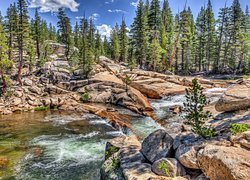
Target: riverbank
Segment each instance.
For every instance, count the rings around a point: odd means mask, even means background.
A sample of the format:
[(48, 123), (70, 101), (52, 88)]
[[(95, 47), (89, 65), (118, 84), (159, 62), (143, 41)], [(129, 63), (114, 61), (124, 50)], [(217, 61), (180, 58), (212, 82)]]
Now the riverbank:
[[(185, 166), (185, 157), (193, 159), (192, 153), (196, 158), (199, 149), (205, 147), (204, 142), (191, 133), (190, 127), (185, 125), (182, 111), (185, 89), (191, 86), (192, 79), (197, 78), (211, 102), (206, 108), (213, 113), (213, 117), (209, 123), (214, 126), (219, 134), (229, 143), (233, 144), (228, 133), (229, 126), (233, 123), (249, 123), (250, 119), (248, 110), (250, 106), (249, 81), (244, 79), (236, 80), (221, 80), (205, 79), (201, 77), (187, 77), (176, 76), (170, 73), (163, 74), (135, 69), (131, 70), (126, 66), (115, 62), (105, 57), (100, 57), (99, 63), (94, 64), (88, 80), (82, 80), (79, 75), (81, 70), (71, 67), (68, 61), (59, 57), (55, 54), (50, 62), (46, 62), (42, 68), (34, 70), (33, 75), (23, 74), (23, 86), (18, 86), (17, 82), (13, 81), (13, 85), (5, 98), (0, 98), (0, 121), (4, 124), (0, 127), (8, 133), (1, 133), (2, 142), (10, 143), (10, 147), (0, 152), (4, 155), (1, 162), (11, 168), (11, 175), (13, 167), (18, 168), (14, 172), (27, 171), (18, 177), (28, 178), (38, 173), (38, 179), (44, 179), (49, 170), (53, 171), (53, 178), (58, 176), (62, 178), (72, 176), (67, 172), (76, 170), (75, 179), (82, 177), (88, 178), (99, 170), (104, 159), (106, 142), (118, 136), (132, 136), (137, 147), (130, 149), (135, 144), (123, 144), (120, 148), (114, 145), (115, 149), (124, 149), (113, 155), (124, 154), (128, 156), (119, 174), (128, 179), (138, 178), (135, 171), (139, 170), (132, 166), (128, 169), (127, 165), (139, 156), (139, 163), (136, 159), (136, 164), (141, 163), (139, 167), (143, 171), (148, 172), (142, 174), (143, 179), (158, 178), (158, 173), (152, 172), (153, 160), (148, 162), (149, 158), (144, 154), (140, 143), (151, 133), (159, 129), (164, 129), (164, 134), (169, 136), (171, 146), (177, 137), (183, 137), (182, 142), (169, 154), (164, 149), (164, 155), (160, 158), (174, 158), (184, 166), (190, 170), (187, 177), (182, 174), (175, 174), (186, 178), (193, 178), (192, 172), (203, 170), (207, 177), (211, 178), (209, 174), (204, 171), (204, 167)], [(25, 166), (14, 166), (12, 159), (4, 158), (9, 155), (25, 162)], [(100, 157), (93, 160), (94, 166), (86, 164), (87, 157)], [(213, 141), (220, 142), (221, 138), (210, 142), (205, 142), (206, 145), (219, 145)], [(113, 163), (112, 159), (105, 157), (109, 165)], [(16, 127), (21, 133), (11, 133)], [(15, 139), (24, 146), (15, 145)], [(154, 144), (148, 143), (149, 148), (153, 149)], [(250, 141), (243, 138), (244, 145)], [(38, 117), (42, 122), (34, 122)], [(88, 166), (91, 170), (86, 170), (84, 166)], [(184, 155), (184, 160), (177, 157)], [(52, 111), (52, 116), (46, 116)], [(188, 132), (192, 137), (190, 142)], [(180, 145), (185, 148), (179, 150)], [(130, 154), (130, 150), (137, 153)], [(22, 122), (19, 129), (19, 120)], [(61, 153), (56, 153), (59, 148)], [(16, 149), (20, 150), (16, 155)], [(198, 146), (194, 144), (197, 140)], [(186, 137), (188, 141), (185, 145)]]

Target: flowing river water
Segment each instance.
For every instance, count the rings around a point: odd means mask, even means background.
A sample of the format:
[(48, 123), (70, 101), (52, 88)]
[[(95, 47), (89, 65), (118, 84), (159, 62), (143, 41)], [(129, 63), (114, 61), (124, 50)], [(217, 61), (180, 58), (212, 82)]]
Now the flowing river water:
[[(46, 112), (42, 112), (15, 114), (0, 117), (0, 179), (41, 180), (83, 180), (96, 180), (100, 179), (99, 169), (104, 159), (105, 152), (105, 145), (108, 140), (116, 137), (124, 135), (121, 130), (113, 128), (106, 120), (91, 114), (82, 114), (68, 113), (57, 111), (50, 111)], [(132, 115), (133, 127), (139, 137), (144, 137), (156, 129), (161, 127), (150, 118), (140, 116), (124, 109), (124, 113)]]
[[(105, 152), (105, 145), (107, 141), (113, 138), (124, 135), (121, 130), (113, 128), (106, 120), (91, 114), (79, 114), (70, 112), (52, 111), (45, 112), (23, 113), (0, 117), (0, 179), (35, 180), (100, 180), (100, 174), (99, 170), (104, 159)], [(159, 100), (152, 100), (151, 104), (158, 119), (171, 119), (171, 126), (181, 120), (180, 115), (173, 115), (168, 108), (173, 105), (182, 105), (185, 98), (182, 94), (177, 96), (169, 97)], [(132, 117), (131, 118), (132, 126), (134, 131), (127, 133), (136, 135), (142, 139), (155, 130), (162, 127), (149, 117), (141, 116), (130, 111), (120, 108), (119, 111)]]

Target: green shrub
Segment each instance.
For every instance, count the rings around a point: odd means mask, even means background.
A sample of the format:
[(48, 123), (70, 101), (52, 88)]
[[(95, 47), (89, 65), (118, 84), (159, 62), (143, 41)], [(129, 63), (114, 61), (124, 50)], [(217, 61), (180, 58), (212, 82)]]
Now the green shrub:
[(169, 168), (168, 164), (164, 161), (161, 161), (158, 166), (158, 168), (164, 172), (167, 176), (172, 177), (172, 175), (169, 169)]
[(106, 159), (107, 159), (120, 150), (118, 149), (120, 148), (113, 146), (111, 147), (106, 151), (105, 156), (106, 154)]
[(49, 107), (47, 106), (38, 106), (40, 107), (36, 107), (35, 106), (34, 111), (44, 111), (49, 110)]
[(90, 97), (88, 92), (84, 92), (86, 93), (81, 94), (81, 101), (84, 102), (88, 102), (90, 98)]
[(213, 128), (209, 127), (205, 127), (201, 128), (201, 129), (199, 133), (204, 137), (209, 137), (207, 138), (212, 137), (218, 136), (217, 135), (217, 134), (215, 130)]
[(230, 126), (230, 130), (234, 135), (240, 133), (250, 130), (250, 124), (231, 124)]
[(112, 158), (111, 170), (114, 170), (118, 168), (119, 166), (120, 161), (119, 160), (118, 158)]

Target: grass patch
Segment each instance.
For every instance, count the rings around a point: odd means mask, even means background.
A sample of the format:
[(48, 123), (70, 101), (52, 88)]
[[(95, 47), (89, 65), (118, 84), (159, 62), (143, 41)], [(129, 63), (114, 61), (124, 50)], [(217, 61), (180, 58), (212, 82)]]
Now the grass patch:
[(119, 148), (114, 146), (111, 147), (106, 151), (105, 156), (106, 154), (106, 159), (110, 158), (112, 155), (119, 151)]
[(35, 106), (34, 111), (46, 111), (50, 109), (50, 107), (46, 106), (38, 106), (40, 107), (36, 107)]
[(250, 124), (231, 124), (230, 127), (230, 131), (235, 135), (239, 133), (245, 132), (249, 130), (250, 130)]
[(169, 169), (169, 168), (168, 164), (164, 161), (161, 161), (158, 166), (159, 169), (165, 173), (168, 177), (172, 177), (172, 175)]
[(88, 102), (90, 98), (90, 97), (88, 92), (84, 92), (86, 93), (81, 94), (81, 101), (84, 102)]

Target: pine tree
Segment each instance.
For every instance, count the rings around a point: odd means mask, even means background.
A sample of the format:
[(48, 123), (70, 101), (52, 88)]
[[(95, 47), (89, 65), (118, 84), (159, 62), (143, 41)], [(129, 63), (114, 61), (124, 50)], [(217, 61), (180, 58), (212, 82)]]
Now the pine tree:
[(173, 48), (172, 50), (169, 64), (171, 65), (174, 59), (175, 60), (175, 64), (174, 66), (175, 72), (177, 75), (179, 68), (179, 49), (181, 49), (180, 46), (180, 35), (181, 31), (180, 20), (180, 15), (178, 14), (176, 14), (174, 24), (174, 41)]
[(100, 57), (103, 53), (103, 48), (102, 43), (101, 36), (98, 30), (95, 35), (95, 43), (96, 41), (95, 45), (95, 49), (94, 53), (95, 57), (95, 61), (99, 62), (99, 59)]
[(143, 10), (144, 8), (143, 0), (140, 0), (137, 7), (136, 16), (133, 23), (131, 31), (131, 39), (133, 39), (132, 44), (131, 42), (133, 53), (134, 55), (135, 53), (135, 58), (140, 66), (140, 68), (141, 68), (146, 65), (146, 64), (148, 49), (149, 44), (148, 43), (149, 35), (147, 22), (147, 18)]
[(89, 24), (89, 28), (88, 35), (89, 45), (91, 49), (91, 51), (93, 51), (95, 47), (95, 28), (94, 24), (93, 19), (90, 19)]
[(80, 50), (79, 54), (80, 58), (79, 65), (82, 69), (82, 77), (84, 78), (88, 78), (88, 76), (92, 69), (93, 57), (93, 52), (91, 47), (90, 44), (91, 43), (89, 38), (93, 38), (89, 35), (93, 32), (88, 32), (93, 30), (90, 29), (91, 27), (88, 22), (87, 19), (83, 18), (80, 23), (80, 35), (81, 39), (80, 44)]
[(241, 52), (242, 43), (243, 39), (242, 34), (243, 29), (242, 26), (244, 22), (244, 18), (242, 9), (241, 8), (239, 0), (234, 0), (232, 6), (231, 5), (230, 18), (230, 28), (231, 38), (232, 40), (230, 44), (231, 48), (230, 53), (229, 66), (232, 71), (235, 72), (236, 70), (237, 62), (239, 65), (237, 66), (241, 66), (242, 61)]
[(0, 10), (0, 24), (3, 25), (3, 21), (4, 19)]
[(17, 43), (18, 27), (18, 17), (16, 4), (14, 3), (15, 4), (11, 4), (9, 8), (7, 9), (7, 13), (6, 18), (5, 25), (7, 33), (8, 41), (8, 58), (11, 59), (12, 59), (13, 50), (16, 45), (15, 44)]
[(59, 20), (57, 26), (58, 24), (59, 41), (64, 44), (66, 45), (66, 49), (65, 54), (66, 58), (69, 59), (70, 51), (71, 45), (72, 47), (72, 42), (71, 38), (72, 30), (70, 20), (66, 15), (63, 9), (61, 8), (59, 8), (58, 17)]
[(245, 55), (246, 60), (244, 61), (246, 61), (245, 64), (245, 71), (249, 73), (250, 71), (250, 13), (249, 8), (250, 7), (246, 6), (245, 15), (245, 37), (246, 35), (245, 39), (246, 43), (245, 50), (246, 50)]
[(124, 18), (122, 20), (122, 24), (121, 24), (119, 32), (120, 48), (120, 58), (119, 56), (120, 61), (125, 62), (127, 61), (128, 51), (128, 36), (127, 34), (128, 32), (126, 24)]
[(35, 63), (36, 57), (36, 52), (37, 48), (35, 51), (35, 47), (33, 42), (32, 37), (30, 37), (28, 42), (27, 43), (27, 48), (26, 52), (27, 52), (28, 59), (29, 73), (31, 74), (33, 70), (33, 68), (36, 62)]
[(148, 24), (151, 31), (151, 39), (153, 39), (153, 37), (158, 37), (159, 35), (159, 30), (161, 22), (161, 16), (160, 1), (158, 0), (152, 0), (150, 6), (150, 8), (148, 18)]
[(20, 85), (22, 85), (22, 81), (21, 78), (22, 74), (22, 70), (24, 63), (24, 50), (27, 49), (27, 42), (29, 39), (29, 19), (28, 15), (27, 4), (26, 0), (18, 0), (17, 6), (18, 12), (18, 28), (17, 33), (18, 45), (19, 57), (19, 61), (18, 74), (17, 79)]
[(161, 68), (161, 61), (162, 53), (162, 49), (157, 38), (155, 37), (154, 37), (150, 45), (149, 52), (149, 65), (150, 69), (152, 69), (154, 71), (160, 70)]
[(230, 29), (230, 16), (229, 11), (230, 9), (225, 5), (225, 7), (220, 9), (219, 15), (218, 26), (219, 31), (217, 36), (218, 38), (217, 49), (216, 54), (217, 52), (217, 57), (215, 66), (214, 67), (214, 72), (222, 72), (220, 71), (228, 66), (228, 61), (229, 57), (228, 56), (230, 51), (229, 49), (231, 40)]
[(215, 136), (215, 134), (214, 130), (209, 127), (206, 126), (205, 123), (210, 117), (212, 113), (208, 111), (204, 112), (204, 108), (209, 102), (203, 92), (203, 89), (200, 84), (199, 84), (197, 79), (193, 79), (191, 88), (187, 89), (186, 90), (186, 100), (184, 104), (184, 109), (187, 113), (186, 117), (188, 121), (187, 123), (192, 126), (192, 128), (193, 132), (206, 138), (206, 137), (210, 137)]
[(191, 13), (189, 9), (188, 10), (184, 9), (180, 14), (180, 34), (181, 40), (180, 38), (181, 50), (181, 69), (183, 74), (189, 74), (189, 70), (191, 69), (192, 61), (192, 52), (193, 31), (194, 31), (192, 25), (193, 25)]
[(76, 22), (74, 30), (74, 46), (78, 48), (79, 48), (79, 29), (78, 22)]
[(210, 70), (210, 66), (212, 63), (213, 65), (215, 61), (216, 45), (216, 35), (215, 24), (215, 20), (213, 11), (212, 7), (211, 0), (208, 0), (208, 3), (206, 11), (206, 49), (205, 47), (206, 53), (206, 71), (208, 71)]
[(217, 43), (216, 50), (216, 58), (214, 64), (214, 73), (218, 73), (221, 66), (222, 65), (221, 60), (222, 52), (221, 54), (222, 49), (224, 42), (223, 44), (225, 37), (225, 30), (227, 19), (228, 9), (225, 3), (225, 7), (220, 9), (219, 14), (218, 21), (217, 19), (218, 25)]
[(36, 9), (35, 12), (34, 30), (34, 32), (33, 36), (36, 43), (36, 53), (39, 60), (40, 58), (40, 48), (41, 44), (40, 46), (41, 40), (41, 18), (38, 12), (38, 9)]
[(120, 60), (119, 59), (120, 53), (120, 46), (119, 31), (119, 27), (117, 23), (115, 27), (115, 28), (112, 29), (111, 34), (111, 42), (112, 54), (112, 58), (116, 61)]
[(205, 62), (205, 53), (206, 35), (206, 12), (204, 7), (201, 7), (201, 9), (197, 17), (196, 24), (196, 44), (197, 42), (196, 48), (197, 46), (196, 55), (196, 60), (195, 62), (196, 70), (198, 69), (199, 72), (202, 71), (202, 67), (204, 66)]
[(0, 45), (0, 76), (1, 80), (0, 82), (2, 82), (2, 86), (0, 90), (0, 96), (5, 94), (7, 89), (7, 85), (6, 76), (7, 71), (11, 69), (12, 67), (12, 62), (9, 58), (8, 60), (7, 52), (8, 52), (7, 38), (2, 24), (0, 24), (0, 40), (1, 38)]
[(104, 53), (103, 53), (106, 57), (111, 58), (111, 53), (110, 50), (111, 52), (110, 47), (110, 43), (108, 41), (106, 36), (104, 36), (103, 45), (103, 49)]
[(42, 20), (41, 23), (41, 44), (42, 44), (49, 39), (49, 29), (47, 25), (47, 22), (44, 20)]
[(50, 22), (49, 27), (49, 40), (56, 41), (56, 30), (55, 26), (53, 26)]
[[(171, 62), (170, 62), (171, 57), (171, 53), (173, 49), (173, 45), (174, 27), (174, 22), (171, 8), (170, 8), (168, 0), (164, 0), (163, 4), (162, 15), (162, 20), (160, 33), (161, 35), (161, 40), (162, 48), (166, 49), (166, 57), (165, 55), (166, 60), (170, 60), (166, 63), (170, 66), (172, 66)], [(166, 29), (163, 29), (164, 28)]]

